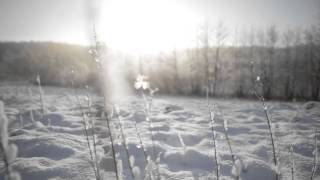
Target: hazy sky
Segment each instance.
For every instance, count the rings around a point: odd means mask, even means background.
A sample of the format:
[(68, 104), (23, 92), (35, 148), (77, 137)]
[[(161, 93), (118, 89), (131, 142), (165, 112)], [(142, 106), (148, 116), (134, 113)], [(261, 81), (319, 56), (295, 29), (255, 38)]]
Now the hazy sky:
[[(90, 0), (0, 0), (0, 41), (27, 41), (31, 40), (38, 41), (54, 41), (84, 44), (88, 42), (88, 30), (90, 27), (87, 20), (88, 14), (87, 2)], [(316, 16), (320, 8), (319, 4), (319, 0), (176, 0), (176, 2), (193, 13), (199, 16), (206, 16), (213, 23), (217, 21), (223, 21), (230, 28), (236, 27), (241, 28), (246, 26), (263, 27), (272, 24), (277, 24), (280, 28), (302, 26), (308, 26), (315, 22)], [(165, 8), (162, 13), (166, 13)]]

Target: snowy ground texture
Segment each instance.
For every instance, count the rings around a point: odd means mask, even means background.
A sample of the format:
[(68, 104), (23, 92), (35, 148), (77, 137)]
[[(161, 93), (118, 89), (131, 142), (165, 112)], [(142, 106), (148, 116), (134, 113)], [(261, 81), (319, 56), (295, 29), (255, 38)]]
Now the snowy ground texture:
[[(27, 86), (16, 86), (6, 85), (0, 87), (0, 100), (4, 102), (5, 110), (10, 122), (10, 140), (18, 146), (19, 150), (18, 157), (12, 166), (20, 173), (23, 180), (35, 180), (58, 179), (79, 180), (94, 179), (94, 174), (90, 164), (90, 157), (83, 129), (81, 110), (76, 100), (74, 91), (66, 88), (43, 88), (45, 105), (47, 111), (44, 117), (40, 116), (39, 96), (37, 87), (32, 87), (33, 99), (29, 98)], [(155, 153), (158, 158), (159, 172), (162, 179), (215, 179), (215, 166), (209, 116), (206, 100), (202, 98), (162, 97), (155, 96), (150, 117), (153, 123), (151, 129), (142, 110), (143, 102), (140, 97), (127, 97), (117, 103), (130, 155), (136, 167), (140, 168), (141, 180), (143, 175), (145, 165), (142, 151), (139, 147), (139, 141), (134, 124), (135, 121), (148, 155), (152, 156), (151, 130), (153, 134)], [(274, 179), (275, 169), (272, 165), (272, 151), (266, 118), (260, 102), (231, 99), (211, 99), (211, 103), (216, 103), (220, 108), (224, 119), (228, 121), (228, 132), (232, 147), (237, 157), (243, 160), (247, 169), (241, 173), (242, 180), (267, 180)], [(310, 179), (313, 164), (314, 142), (314, 129), (319, 128), (320, 112), (320, 102), (297, 103), (275, 102), (267, 102), (268, 109), (271, 116), (276, 137), (277, 145), (277, 152), (280, 157), (280, 163), (281, 179), (291, 179), (290, 169), (291, 165), (289, 154), (290, 144), (293, 144), (294, 152), (293, 156), (295, 163), (295, 179)], [(104, 105), (101, 98), (91, 93), (92, 103), (91, 118), (95, 119), (96, 124), (95, 128), (100, 169), (107, 179), (115, 179), (115, 176), (106, 121), (100, 117)], [(216, 119), (217, 142), (220, 164), (221, 179), (233, 179), (231, 172), (232, 166), (232, 161), (223, 131), (221, 116)], [(124, 179), (130, 179), (127, 159), (119, 130), (119, 121), (116, 117), (111, 119), (112, 132), (115, 142), (115, 149), (118, 155), (117, 159), (119, 171)], [(82, 103), (85, 104), (86, 90), (78, 90), (77, 94)], [(0, 180), (3, 180), (3, 164), (0, 163)], [(31, 123), (30, 110), (34, 114), (36, 123)], [(319, 170), (316, 174), (316, 179), (320, 179)]]

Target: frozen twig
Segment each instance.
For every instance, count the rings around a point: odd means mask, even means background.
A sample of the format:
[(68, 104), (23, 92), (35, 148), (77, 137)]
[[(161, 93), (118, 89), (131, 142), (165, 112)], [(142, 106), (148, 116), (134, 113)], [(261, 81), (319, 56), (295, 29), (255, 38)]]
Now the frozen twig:
[[(219, 180), (220, 176), (220, 165), (218, 159), (218, 154), (216, 141), (217, 137), (215, 129), (214, 130), (215, 124), (215, 109), (212, 109), (212, 108), (209, 101), (209, 89), (207, 86), (206, 93), (206, 97), (208, 109), (210, 117), (210, 123), (212, 135), (213, 142), (214, 154), (214, 159), (216, 167), (215, 171), (216, 177), (216, 179)], [(214, 105), (213, 106), (214, 108)]]
[(313, 180), (315, 176), (316, 170), (317, 172), (318, 160), (318, 149), (317, 145), (318, 147), (317, 143), (318, 145), (317, 140), (317, 130), (315, 130), (314, 137), (314, 148), (313, 157), (314, 155), (313, 159), (314, 157), (312, 171), (311, 180)]
[(128, 164), (132, 178), (132, 179), (136, 179), (135, 178), (133, 171), (133, 167), (130, 161), (130, 157), (129, 148), (127, 147), (127, 143), (125, 134), (123, 124), (123, 122), (119, 114), (119, 111), (117, 107), (115, 105), (114, 108), (113, 108), (115, 112), (115, 114), (119, 122), (121, 134), (122, 139), (128, 162)]
[(93, 144), (94, 160), (95, 165), (98, 176), (100, 179), (100, 171), (97, 152), (97, 147), (95, 133), (96, 135), (95, 128), (95, 122), (92, 117), (91, 119), (90, 116), (91, 112), (92, 114), (91, 103), (91, 98), (88, 92), (87, 97), (88, 113), (87, 117), (89, 121), (88, 120), (88, 124), (90, 121), (91, 125), (91, 131)]
[(119, 180), (120, 179), (118, 169), (118, 165), (120, 166), (120, 162), (119, 164), (117, 163), (115, 150), (114, 145), (114, 140), (112, 136), (111, 128), (110, 123), (110, 119), (111, 119), (109, 115), (106, 110), (106, 104), (103, 105), (105, 106), (103, 116), (104, 114), (107, 124), (107, 125), (110, 141), (112, 152), (113, 160), (115, 169), (116, 179), (117, 180)]
[(291, 143), (289, 153), (290, 153), (290, 157), (291, 165), (290, 170), (291, 176), (291, 180), (292, 180), (296, 179), (294, 178), (295, 176), (294, 172), (295, 168), (294, 153), (293, 146)]
[(208, 106), (210, 118), (211, 129), (213, 142), (214, 152), (214, 156), (216, 167), (216, 179), (219, 180), (220, 176), (219, 169), (220, 171), (220, 165), (218, 159), (218, 155), (216, 141), (216, 137), (217, 137), (215, 129), (214, 131), (215, 121), (215, 116), (214, 112), (209, 105), (208, 103)]
[[(156, 178), (157, 180), (161, 179), (160, 174), (157, 155), (156, 154), (154, 140), (153, 129), (153, 123), (151, 117), (150, 119), (150, 114), (152, 105), (153, 97), (154, 93), (158, 91), (158, 89), (152, 89), (150, 88), (150, 84), (147, 80), (147, 77), (139, 74), (134, 85), (135, 88), (141, 92), (141, 94), (144, 104), (144, 108), (143, 110), (146, 117), (146, 120), (148, 123), (151, 136), (152, 150), (153, 162), (155, 163), (157, 174), (156, 173)], [(144, 90), (148, 90), (149, 92), (149, 96), (147, 96), (145, 95)], [(149, 162), (148, 160), (148, 165), (152, 166), (151, 158)], [(153, 173), (151, 172), (151, 177)]]
[[(145, 147), (144, 147), (140, 132), (138, 130), (136, 121), (134, 121), (134, 124), (135, 128), (139, 141), (139, 145), (136, 146), (140, 149), (141, 148), (143, 152), (145, 164), (145, 166), (147, 166), (149, 162), (148, 161), (148, 157)], [(144, 172), (145, 174), (150, 172)]]
[[(256, 86), (254, 86), (254, 93), (257, 98), (261, 103), (263, 110), (264, 113), (267, 121), (268, 129), (271, 141), (273, 157), (273, 161), (276, 172), (275, 174), (276, 176), (276, 180), (279, 180), (279, 166), (277, 158), (276, 151), (274, 135), (272, 129), (272, 123), (271, 119), (269, 115), (268, 109), (265, 103), (265, 98), (261, 95), (258, 94)], [(256, 81), (258, 82), (260, 81), (260, 77), (258, 76)]]
[(44, 116), (45, 112), (45, 108), (43, 96), (43, 92), (41, 84), (41, 78), (39, 74), (38, 74), (36, 78), (37, 84), (38, 82), (38, 87), (39, 91), (40, 101), (42, 116)]

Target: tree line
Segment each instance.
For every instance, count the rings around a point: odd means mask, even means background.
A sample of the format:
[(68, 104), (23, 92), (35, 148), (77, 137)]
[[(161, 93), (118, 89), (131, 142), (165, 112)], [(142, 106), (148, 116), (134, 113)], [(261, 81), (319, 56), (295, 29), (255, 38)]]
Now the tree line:
[(60, 43), (46, 42), (2, 42), (0, 45), (0, 81), (29, 81), (30, 83), (34, 83), (37, 75), (40, 75), (43, 85), (54, 85), (67, 86), (73, 83), (78, 86), (92, 83), (95, 79), (96, 74), (95, 71), (95, 65), (92, 61), (87, 47)]
[(267, 99), (273, 98), (291, 100), (298, 99), (306, 99), (319, 100), (320, 92), (320, 26), (315, 26), (305, 29), (289, 29), (285, 31), (279, 31), (275, 25), (270, 25), (267, 29), (259, 30), (252, 29), (240, 32), (237, 31), (230, 33), (221, 22), (211, 30), (207, 24), (203, 25), (197, 39), (197, 46), (193, 48), (182, 50), (174, 50), (169, 53), (165, 53), (152, 57), (145, 57), (140, 60), (145, 62), (144, 73), (148, 75), (159, 88), (168, 93), (177, 93), (199, 95), (204, 95), (208, 91), (211, 96), (253, 97), (255, 93), (258, 93)]
[[(248, 98), (254, 96), (254, 91), (269, 99), (273, 98), (290, 100), (299, 99), (306, 99), (319, 100), (320, 92), (320, 26), (313, 26), (309, 28), (279, 31), (275, 25), (262, 30), (252, 29), (244, 31), (230, 31), (221, 23), (211, 28), (208, 23), (204, 23), (199, 29), (196, 46), (188, 49), (175, 49), (170, 52), (158, 53), (160, 54), (134, 56), (118, 52), (114, 52), (105, 47), (102, 59), (106, 61), (118, 61), (124, 78), (129, 85), (133, 83), (137, 74), (143, 74), (149, 77), (149, 81), (164, 94), (204, 95), (208, 92), (210, 96), (228, 96)], [(36, 75), (40, 75), (44, 85), (53, 85), (68, 86), (72, 84), (79, 86), (91, 85), (99, 86), (97, 66), (88, 51), (91, 47), (49, 42), (1, 42), (0, 47), (0, 81), (27, 81), (34, 82)]]

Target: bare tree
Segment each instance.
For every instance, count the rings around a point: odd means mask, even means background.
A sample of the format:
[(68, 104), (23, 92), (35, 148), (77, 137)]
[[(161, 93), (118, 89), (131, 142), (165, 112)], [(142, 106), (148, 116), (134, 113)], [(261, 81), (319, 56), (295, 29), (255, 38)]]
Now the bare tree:
[[(267, 76), (266, 57), (265, 45), (266, 43), (265, 32), (261, 30), (260, 29), (257, 33), (257, 50), (259, 61), (259, 67), (257, 68), (257, 72), (256, 74), (257, 78), (254, 78), (253, 82), (254, 84), (255, 91), (261, 91), (261, 95), (262, 93), (264, 96), (264, 91), (266, 83), (264, 82), (267, 80)], [(256, 80), (260, 80), (260, 83), (261, 87), (256, 87)]]
[[(299, 89), (298, 88), (298, 81), (299, 83), (298, 76), (299, 78), (298, 71), (298, 63), (300, 59), (302, 53), (301, 52), (301, 33), (300, 29), (296, 29), (294, 32), (294, 37), (293, 35), (294, 43), (294, 52), (293, 59), (292, 76), (292, 84), (293, 90), (292, 88), (293, 98), (296, 98)], [(301, 94), (300, 91), (299, 94)]]
[(256, 51), (255, 45), (256, 47), (256, 40), (255, 36), (256, 34), (253, 28), (252, 27), (248, 35), (248, 44), (249, 42), (248, 46), (249, 46), (248, 58), (250, 65), (250, 83), (251, 83), (250, 87), (253, 87), (255, 82), (254, 64), (255, 62), (254, 55), (255, 49)]
[(210, 82), (210, 66), (209, 59), (210, 43), (209, 45), (210, 39), (210, 35), (209, 24), (208, 20), (205, 20), (203, 24), (200, 26), (200, 30), (198, 38), (198, 47), (200, 51), (199, 54), (203, 60), (204, 62), (204, 68), (203, 66), (204, 72), (204, 83), (207, 89), (208, 88), (209, 90)]
[(268, 99), (271, 98), (272, 94), (273, 83), (274, 77), (274, 73), (275, 55), (276, 55), (275, 51), (278, 40), (278, 32), (275, 25), (272, 25), (267, 29), (265, 39), (264, 38), (266, 49), (266, 57), (265, 62), (262, 63), (264, 67), (263, 68), (263, 89), (262, 87), (264, 97)]
[(228, 34), (225, 25), (221, 22), (219, 22), (215, 30), (215, 56), (214, 61), (213, 80), (212, 84), (211, 91), (213, 95), (217, 95), (217, 84), (220, 80), (221, 68), (222, 65), (220, 61), (221, 61), (221, 50), (223, 46)]
[(294, 72), (295, 66), (293, 57), (293, 53), (294, 39), (293, 40), (294, 35), (294, 31), (293, 31), (289, 29), (284, 33), (283, 34), (282, 40), (284, 47), (284, 56), (285, 62), (284, 60), (285, 66), (285, 82), (284, 86), (285, 94), (286, 99), (292, 99), (294, 95), (294, 87), (295, 89), (294, 82)]
[[(314, 70), (315, 72), (314, 82), (313, 98), (315, 100), (319, 100), (320, 98), (320, 12), (319, 10), (317, 20), (317, 24), (316, 24), (314, 29), (315, 31), (316, 51), (316, 55), (314, 64), (315, 64)], [(320, 4), (318, 0), (318, 7), (320, 7)]]
[(236, 96), (241, 97), (245, 96), (244, 95), (245, 77), (245, 69), (244, 64), (241, 58), (241, 45), (243, 46), (245, 44), (243, 44), (244, 42), (242, 40), (242, 44), (240, 44), (239, 38), (239, 34), (237, 29), (236, 28), (233, 35), (232, 50), (233, 58), (235, 63), (234, 67), (237, 73), (236, 74)]
[(178, 64), (178, 60), (177, 51), (175, 47), (174, 50), (172, 52), (172, 65), (174, 76), (175, 88), (177, 91), (178, 93), (180, 90), (180, 80), (179, 73)]
[(190, 77), (191, 94), (199, 94), (200, 92), (200, 81), (199, 83), (200, 77), (200, 73), (202, 69), (200, 68), (199, 67), (200, 64), (199, 59), (199, 49), (197, 46), (196, 48), (192, 48), (188, 49), (187, 50), (186, 54), (187, 53), (189, 64), (188, 63), (189, 67)]
[[(314, 74), (312, 86), (313, 86), (312, 94), (312, 98), (315, 100), (319, 100), (320, 98), (320, 11), (318, 11), (317, 22), (313, 29), (315, 32), (314, 31), (315, 37), (316, 52), (315, 56), (316, 56), (314, 60), (316, 62), (312, 63), (315, 65), (314, 68)], [(318, 10), (320, 7), (320, 3), (318, 0), (317, 3), (318, 2), (317, 7), (318, 5)]]
[(311, 93), (311, 98), (315, 100), (319, 99), (320, 83), (320, 74), (319, 76), (320, 70), (320, 62), (318, 57), (317, 56), (317, 46), (319, 46), (317, 43), (317, 30), (315, 26), (311, 26), (313, 27), (305, 31), (305, 35), (306, 51), (305, 50), (308, 65), (310, 85)]
[(245, 62), (246, 66), (244, 67), (249, 71), (248, 74), (248, 81), (249, 81), (247, 86), (251, 88), (256, 86), (255, 85), (256, 76), (255, 69), (255, 65), (257, 64), (257, 60), (256, 60), (254, 55), (257, 50), (256, 45), (256, 34), (255, 29), (251, 28), (250, 29), (243, 32), (241, 38), (241, 48), (243, 48), (245, 52), (244, 54)]
[(178, 55), (176, 48), (174, 48), (169, 54), (165, 54), (165, 53), (160, 54), (160, 61), (166, 64), (172, 69), (173, 75), (173, 87), (176, 93), (180, 93), (181, 91), (181, 85), (179, 73)]

